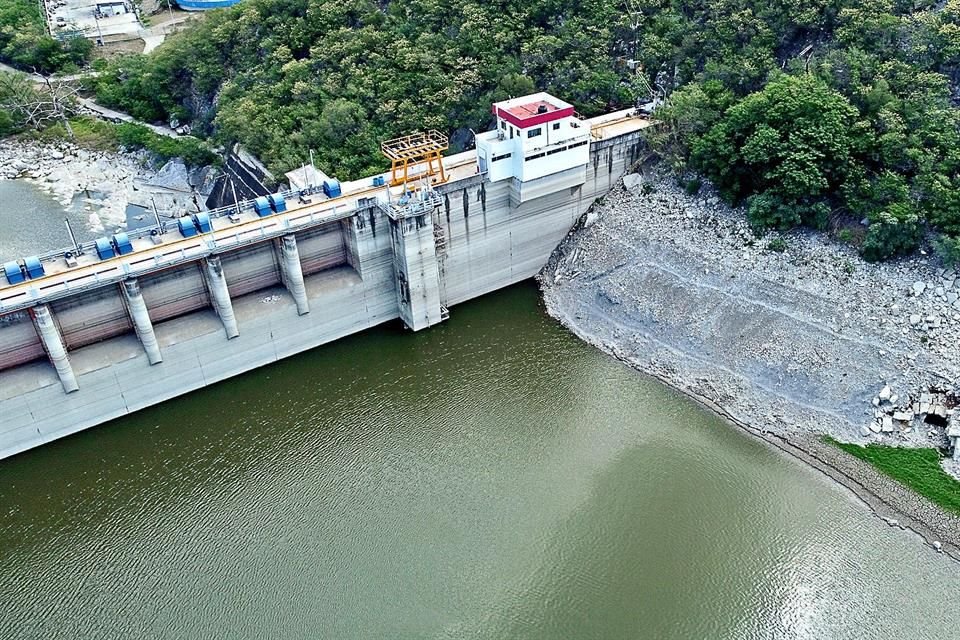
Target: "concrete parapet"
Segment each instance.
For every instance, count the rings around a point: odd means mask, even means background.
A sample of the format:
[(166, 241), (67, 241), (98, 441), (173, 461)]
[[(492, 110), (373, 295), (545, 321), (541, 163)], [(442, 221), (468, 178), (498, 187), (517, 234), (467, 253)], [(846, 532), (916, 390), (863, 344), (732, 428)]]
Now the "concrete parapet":
[(229, 291), (219, 256), (211, 256), (205, 259), (208, 289), (215, 309), (223, 324), (228, 339), (236, 338), (239, 334), (238, 327)]
[(293, 234), (288, 234), (279, 239), (279, 243), (283, 283), (294, 299), (296, 303), (298, 314), (302, 316), (310, 311), (296, 238)]
[(77, 391), (79, 387), (62, 338), (48, 305), (38, 305), (32, 309), (32, 316), (40, 338), (51, 362), (55, 368), (65, 393), (71, 393)]
[(148, 310), (140, 290), (139, 283), (134, 277), (122, 282), (122, 288), (128, 311), (138, 337), (147, 355), (150, 365), (161, 363), (163, 359)]

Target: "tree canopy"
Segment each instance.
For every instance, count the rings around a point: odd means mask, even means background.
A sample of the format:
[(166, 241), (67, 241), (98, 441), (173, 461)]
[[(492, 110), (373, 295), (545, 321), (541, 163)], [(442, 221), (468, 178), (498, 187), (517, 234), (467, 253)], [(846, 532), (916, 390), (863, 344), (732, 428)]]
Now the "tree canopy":
[(681, 175), (701, 174), (711, 179), (731, 203), (746, 202), (756, 227), (810, 225), (844, 231), (869, 259), (911, 252), (928, 228), (939, 234), (944, 253), (960, 253), (960, 121), (955, 103), (960, 75), (960, 0), (905, 2), (889, 0), (543, 0), (380, 0), (246, 0), (233, 8), (212, 13), (147, 56), (130, 56), (111, 64), (96, 86), (99, 99), (148, 120), (189, 119), (198, 134), (223, 142), (241, 141), (278, 173), (302, 164), (312, 149), (323, 168), (350, 178), (383, 168), (379, 141), (414, 130), (436, 128), (449, 132), (455, 147), (470, 143), (470, 131), (490, 126), (489, 102), (541, 88), (569, 100), (586, 116), (631, 104), (635, 97), (634, 59), (646, 81), (672, 94), (657, 116), (663, 123), (650, 144)]
[(82, 36), (74, 36), (59, 40), (50, 36), (46, 33), (38, 2), (31, 0), (4, 0), (0, 5), (0, 61), (7, 63), (26, 71), (47, 74), (65, 70), (73, 70), (85, 64), (89, 59), (93, 46), (89, 40)]

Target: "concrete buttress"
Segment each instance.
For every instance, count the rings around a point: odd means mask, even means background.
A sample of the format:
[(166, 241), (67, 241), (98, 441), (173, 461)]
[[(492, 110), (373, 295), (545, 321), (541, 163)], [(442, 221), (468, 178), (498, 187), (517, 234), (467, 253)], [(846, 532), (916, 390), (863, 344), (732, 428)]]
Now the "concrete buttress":
[(219, 256), (211, 256), (205, 259), (208, 286), (214, 307), (222, 321), (228, 340), (239, 335), (238, 327), (225, 277)]
[(440, 297), (440, 284), (431, 213), (426, 213), (418, 216), (390, 220), (397, 294), (401, 320), (412, 330), (417, 331), (442, 322), (444, 318)]
[(296, 302), (297, 310), (299, 315), (305, 315), (310, 311), (296, 238), (292, 233), (281, 237), (279, 243), (281, 255), (281, 264), (284, 284)]
[(138, 337), (147, 355), (150, 365), (161, 363), (163, 359), (148, 310), (141, 293), (138, 280), (134, 278), (130, 278), (122, 283), (122, 288), (128, 311)]
[(39, 336), (46, 352), (57, 373), (65, 392), (69, 393), (77, 391), (79, 387), (67, 354), (66, 348), (57, 325), (54, 321), (52, 313), (47, 305), (38, 305), (32, 309), (32, 316)]

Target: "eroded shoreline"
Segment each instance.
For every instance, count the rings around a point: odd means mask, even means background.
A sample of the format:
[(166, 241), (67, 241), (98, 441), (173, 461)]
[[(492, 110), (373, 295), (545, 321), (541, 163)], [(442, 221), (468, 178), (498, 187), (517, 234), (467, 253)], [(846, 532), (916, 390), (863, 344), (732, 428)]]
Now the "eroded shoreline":
[[(909, 529), (960, 560), (960, 519), (879, 472), (874, 467), (822, 441), (821, 433), (858, 444), (872, 441), (905, 446), (944, 446), (942, 431), (902, 425), (893, 432), (867, 432), (864, 426), (874, 420), (871, 398), (887, 383), (906, 396), (930, 385), (959, 381), (957, 349), (960, 321), (932, 281), (928, 296), (911, 294), (912, 283), (939, 278), (937, 266), (924, 259), (884, 265), (864, 264), (854, 252), (814, 233), (787, 237), (784, 252), (769, 251), (764, 240), (753, 242), (740, 212), (730, 210), (709, 194), (691, 198), (668, 179), (649, 177), (633, 191), (618, 187), (590, 215), (590, 224), (569, 234), (539, 277), (547, 311), (581, 339), (690, 396), (750, 434), (820, 470), (850, 490), (889, 524)], [(910, 323), (921, 311), (924, 318), (939, 316), (938, 326)]]

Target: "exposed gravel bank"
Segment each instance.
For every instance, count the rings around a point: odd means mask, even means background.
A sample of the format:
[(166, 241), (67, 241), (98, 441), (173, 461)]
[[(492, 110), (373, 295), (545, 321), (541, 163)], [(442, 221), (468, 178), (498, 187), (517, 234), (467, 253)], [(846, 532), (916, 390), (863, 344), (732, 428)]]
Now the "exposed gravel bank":
[(945, 512), (877, 472), (874, 468), (818, 440), (824, 432), (844, 441), (946, 447), (945, 429), (924, 422), (919, 401), (925, 399), (924, 412), (944, 411), (955, 400), (949, 392), (960, 380), (960, 306), (952, 293), (960, 293), (960, 279), (923, 257), (880, 265), (865, 264), (853, 251), (813, 232), (788, 236), (781, 252), (769, 249), (771, 238), (755, 239), (745, 223), (743, 212), (729, 209), (709, 192), (689, 197), (670, 179), (627, 177), (629, 188), (617, 188), (591, 213), (588, 227), (572, 232), (540, 276), (547, 310), (582, 339), (697, 398), (765, 440), (811, 462), (855, 491), (881, 514), (911, 528), (960, 558), (960, 517)]
[(126, 204), (135, 199), (138, 179), (149, 179), (153, 172), (143, 166), (141, 159), (133, 156), (84, 150), (66, 142), (47, 144), (32, 143), (15, 140), (0, 141), (0, 174), (5, 179), (19, 178), (35, 184), (54, 195), (64, 208), (69, 206), (76, 194), (87, 191), (106, 195), (96, 215), (98, 219), (91, 220), (91, 229), (101, 230), (104, 226), (110, 228), (121, 225), (126, 221)]
[(197, 182), (205, 180), (210, 171), (188, 172), (181, 161), (171, 161), (159, 169), (151, 168), (147, 152), (119, 153), (87, 150), (65, 141), (42, 143), (12, 139), (0, 140), (0, 179), (21, 179), (32, 183), (54, 195), (63, 207), (69, 207), (78, 194), (95, 195), (96, 208), (90, 215), (88, 226), (93, 231), (113, 230), (126, 224), (128, 203), (151, 208), (151, 197), (164, 215), (177, 215), (182, 212), (195, 209), (192, 193)]

